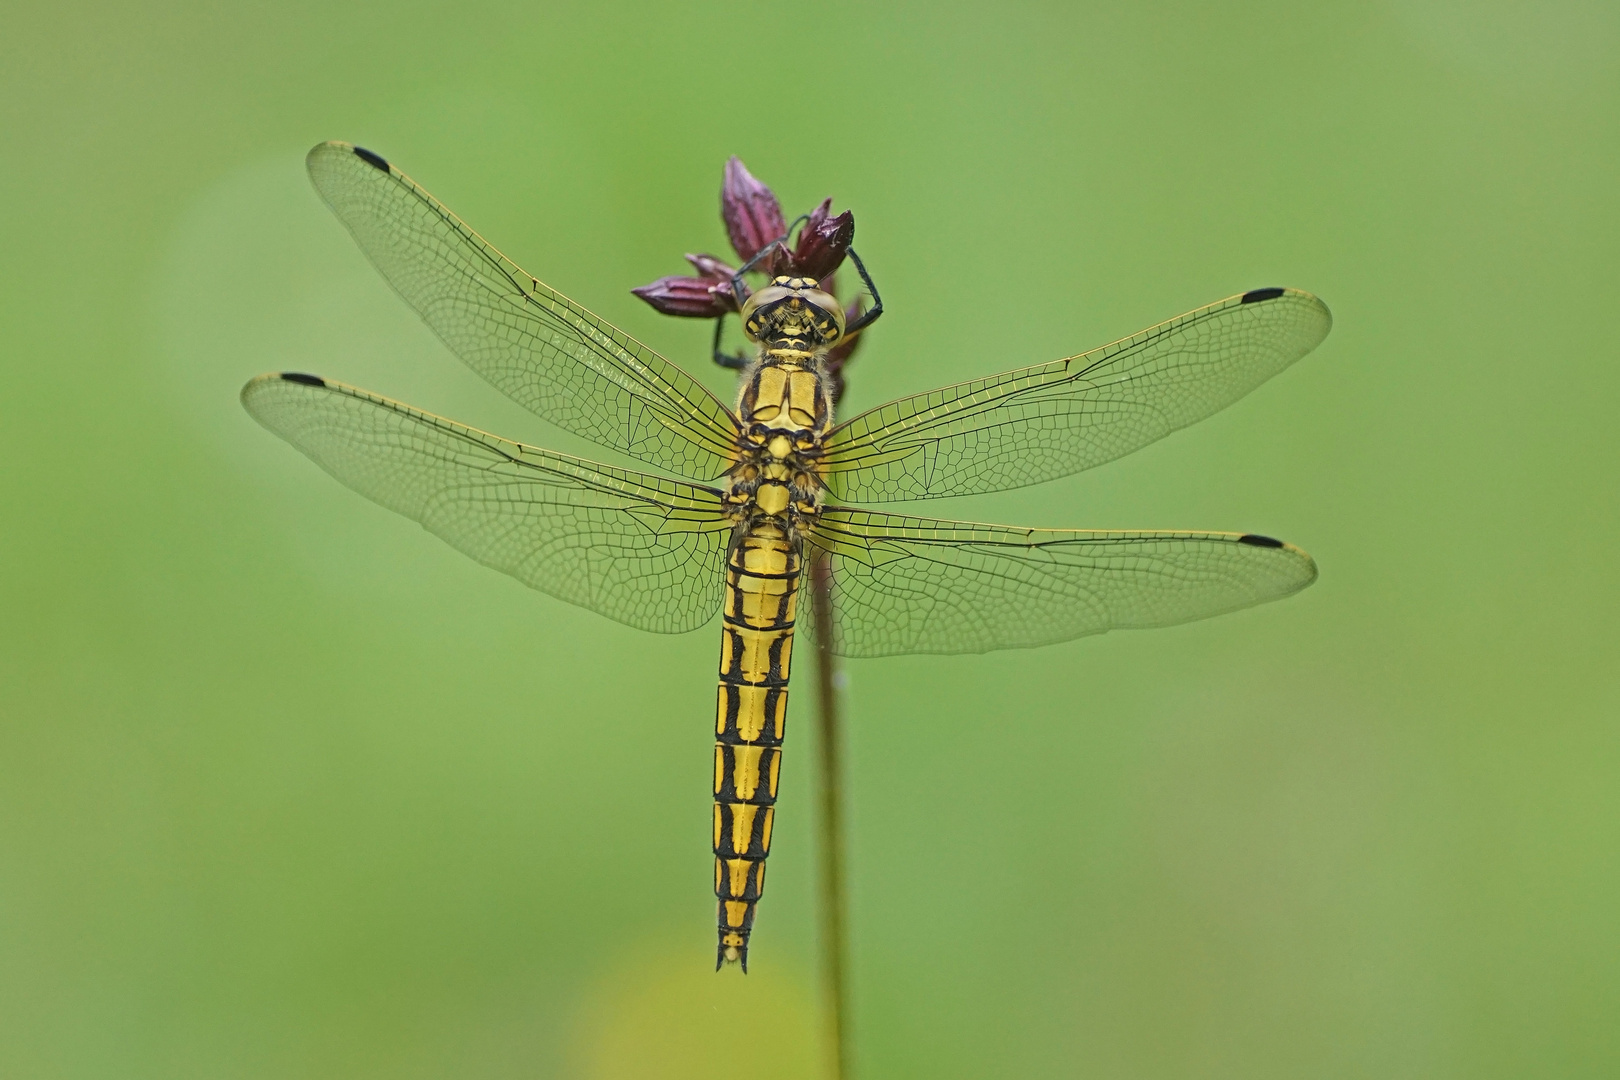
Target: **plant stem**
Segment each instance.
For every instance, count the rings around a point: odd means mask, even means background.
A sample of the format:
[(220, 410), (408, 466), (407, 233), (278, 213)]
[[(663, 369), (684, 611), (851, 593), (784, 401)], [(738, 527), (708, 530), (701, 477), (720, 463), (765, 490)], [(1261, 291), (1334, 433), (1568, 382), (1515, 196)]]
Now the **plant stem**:
[(818, 747), (819, 771), (820, 938), (826, 1011), (833, 1045), (835, 1080), (850, 1080), (852, 1073), (847, 1004), (843, 807), (843, 771), (835, 657), (831, 649), (834, 613), (831, 594), (831, 565), (825, 553), (818, 553), (811, 567), (811, 594), (815, 627), (819, 718)]

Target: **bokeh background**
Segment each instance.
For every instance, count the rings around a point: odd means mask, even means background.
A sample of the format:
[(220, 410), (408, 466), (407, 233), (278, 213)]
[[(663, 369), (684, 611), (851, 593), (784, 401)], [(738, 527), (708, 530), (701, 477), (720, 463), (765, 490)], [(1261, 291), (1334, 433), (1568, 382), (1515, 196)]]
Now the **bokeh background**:
[(312, 369), (529, 442), (600, 453), (519, 411), (457, 363), (376, 275), (306, 183), (301, 156), (317, 140), (348, 138), (388, 155), (529, 269), (728, 392), (731, 377), (706, 363), (707, 325), (660, 318), (626, 291), (725, 243), (716, 209), (721, 163), (736, 152), (797, 212), (829, 194), (858, 214), (858, 242), (890, 306), (854, 369), (846, 408), (1082, 350), (1244, 288), (1287, 283), (1324, 296), (1337, 324), (1318, 352), (1222, 415), (1096, 472), (1012, 494), (928, 505), (926, 513), (1054, 526), (1241, 528), (1287, 537), (1317, 556), (1320, 583), (1288, 602), (1186, 627), (986, 656), (849, 663), (855, 1039), (863, 1077), (1596, 1077), (1620, 1073), (1620, 743), (1616, 260), (1620, 7), (1572, 2), (1179, 5), (119, 4), (10, 5), (0, 62), (0, 1074), (21, 1078), (805, 1078), (823, 1075), (814, 953), (811, 688), (801, 689), (753, 975), (713, 974), (708, 784), (716, 634), (646, 636), (519, 587), (339, 486), (241, 412), (238, 386), (270, 368)]

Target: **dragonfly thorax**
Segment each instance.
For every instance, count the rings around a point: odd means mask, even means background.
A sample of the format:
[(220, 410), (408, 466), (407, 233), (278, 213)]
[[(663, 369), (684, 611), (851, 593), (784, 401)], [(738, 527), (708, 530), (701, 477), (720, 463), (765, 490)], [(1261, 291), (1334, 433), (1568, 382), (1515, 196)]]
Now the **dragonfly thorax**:
[(740, 518), (787, 516), (791, 530), (793, 520), (817, 514), (824, 486), (817, 467), (821, 443), (833, 414), (830, 394), (819, 357), (790, 349), (776, 350), (766, 347), (746, 378), (738, 400), (738, 416), (747, 424), (739, 434), (728, 498)]
[(786, 346), (812, 351), (828, 348), (842, 338), (845, 326), (844, 314), (835, 297), (819, 288), (815, 279), (779, 276), (770, 285), (751, 295), (741, 310), (743, 329), (750, 340), (770, 346)]

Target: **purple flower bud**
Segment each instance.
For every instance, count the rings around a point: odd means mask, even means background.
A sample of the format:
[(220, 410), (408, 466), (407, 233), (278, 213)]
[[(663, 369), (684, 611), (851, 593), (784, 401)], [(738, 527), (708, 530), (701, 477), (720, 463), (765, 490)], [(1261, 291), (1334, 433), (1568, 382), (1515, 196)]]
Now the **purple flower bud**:
[(786, 223), (778, 200), (768, 187), (751, 175), (738, 157), (732, 156), (725, 166), (721, 199), (722, 218), (734, 249), (745, 262), (786, 232)]
[(684, 317), (714, 318), (736, 309), (729, 282), (718, 282), (713, 279), (687, 276), (666, 276), (644, 286), (630, 290), (662, 314)]
[(813, 211), (801, 231), (792, 261), (796, 272), (802, 276), (820, 279), (831, 275), (843, 261), (854, 237), (854, 220), (852, 210), (834, 217), (829, 214), (832, 201), (829, 197)]
[(688, 253), (684, 257), (698, 272), (700, 276), (717, 280), (728, 280), (737, 272), (735, 268), (714, 256), (706, 254), (694, 254)]

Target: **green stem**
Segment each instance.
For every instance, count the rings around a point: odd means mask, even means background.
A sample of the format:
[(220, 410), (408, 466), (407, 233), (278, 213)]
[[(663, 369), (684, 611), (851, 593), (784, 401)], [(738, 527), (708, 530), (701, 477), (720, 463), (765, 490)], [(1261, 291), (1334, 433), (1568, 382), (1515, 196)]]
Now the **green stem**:
[(834, 1055), (834, 1080), (849, 1080), (852, 1075), (846, 976), (846, 902), (844, 873), (843, 792), (843, 771), (835, 657), (831, 650), (834, 612), (831, 595), (831, 567), (826, 554), (818, 554), (811, 568), (811, 594), (814, 611), (819, 716), (818, 747), (819, 768), (820, 942), (827, 1014)]

